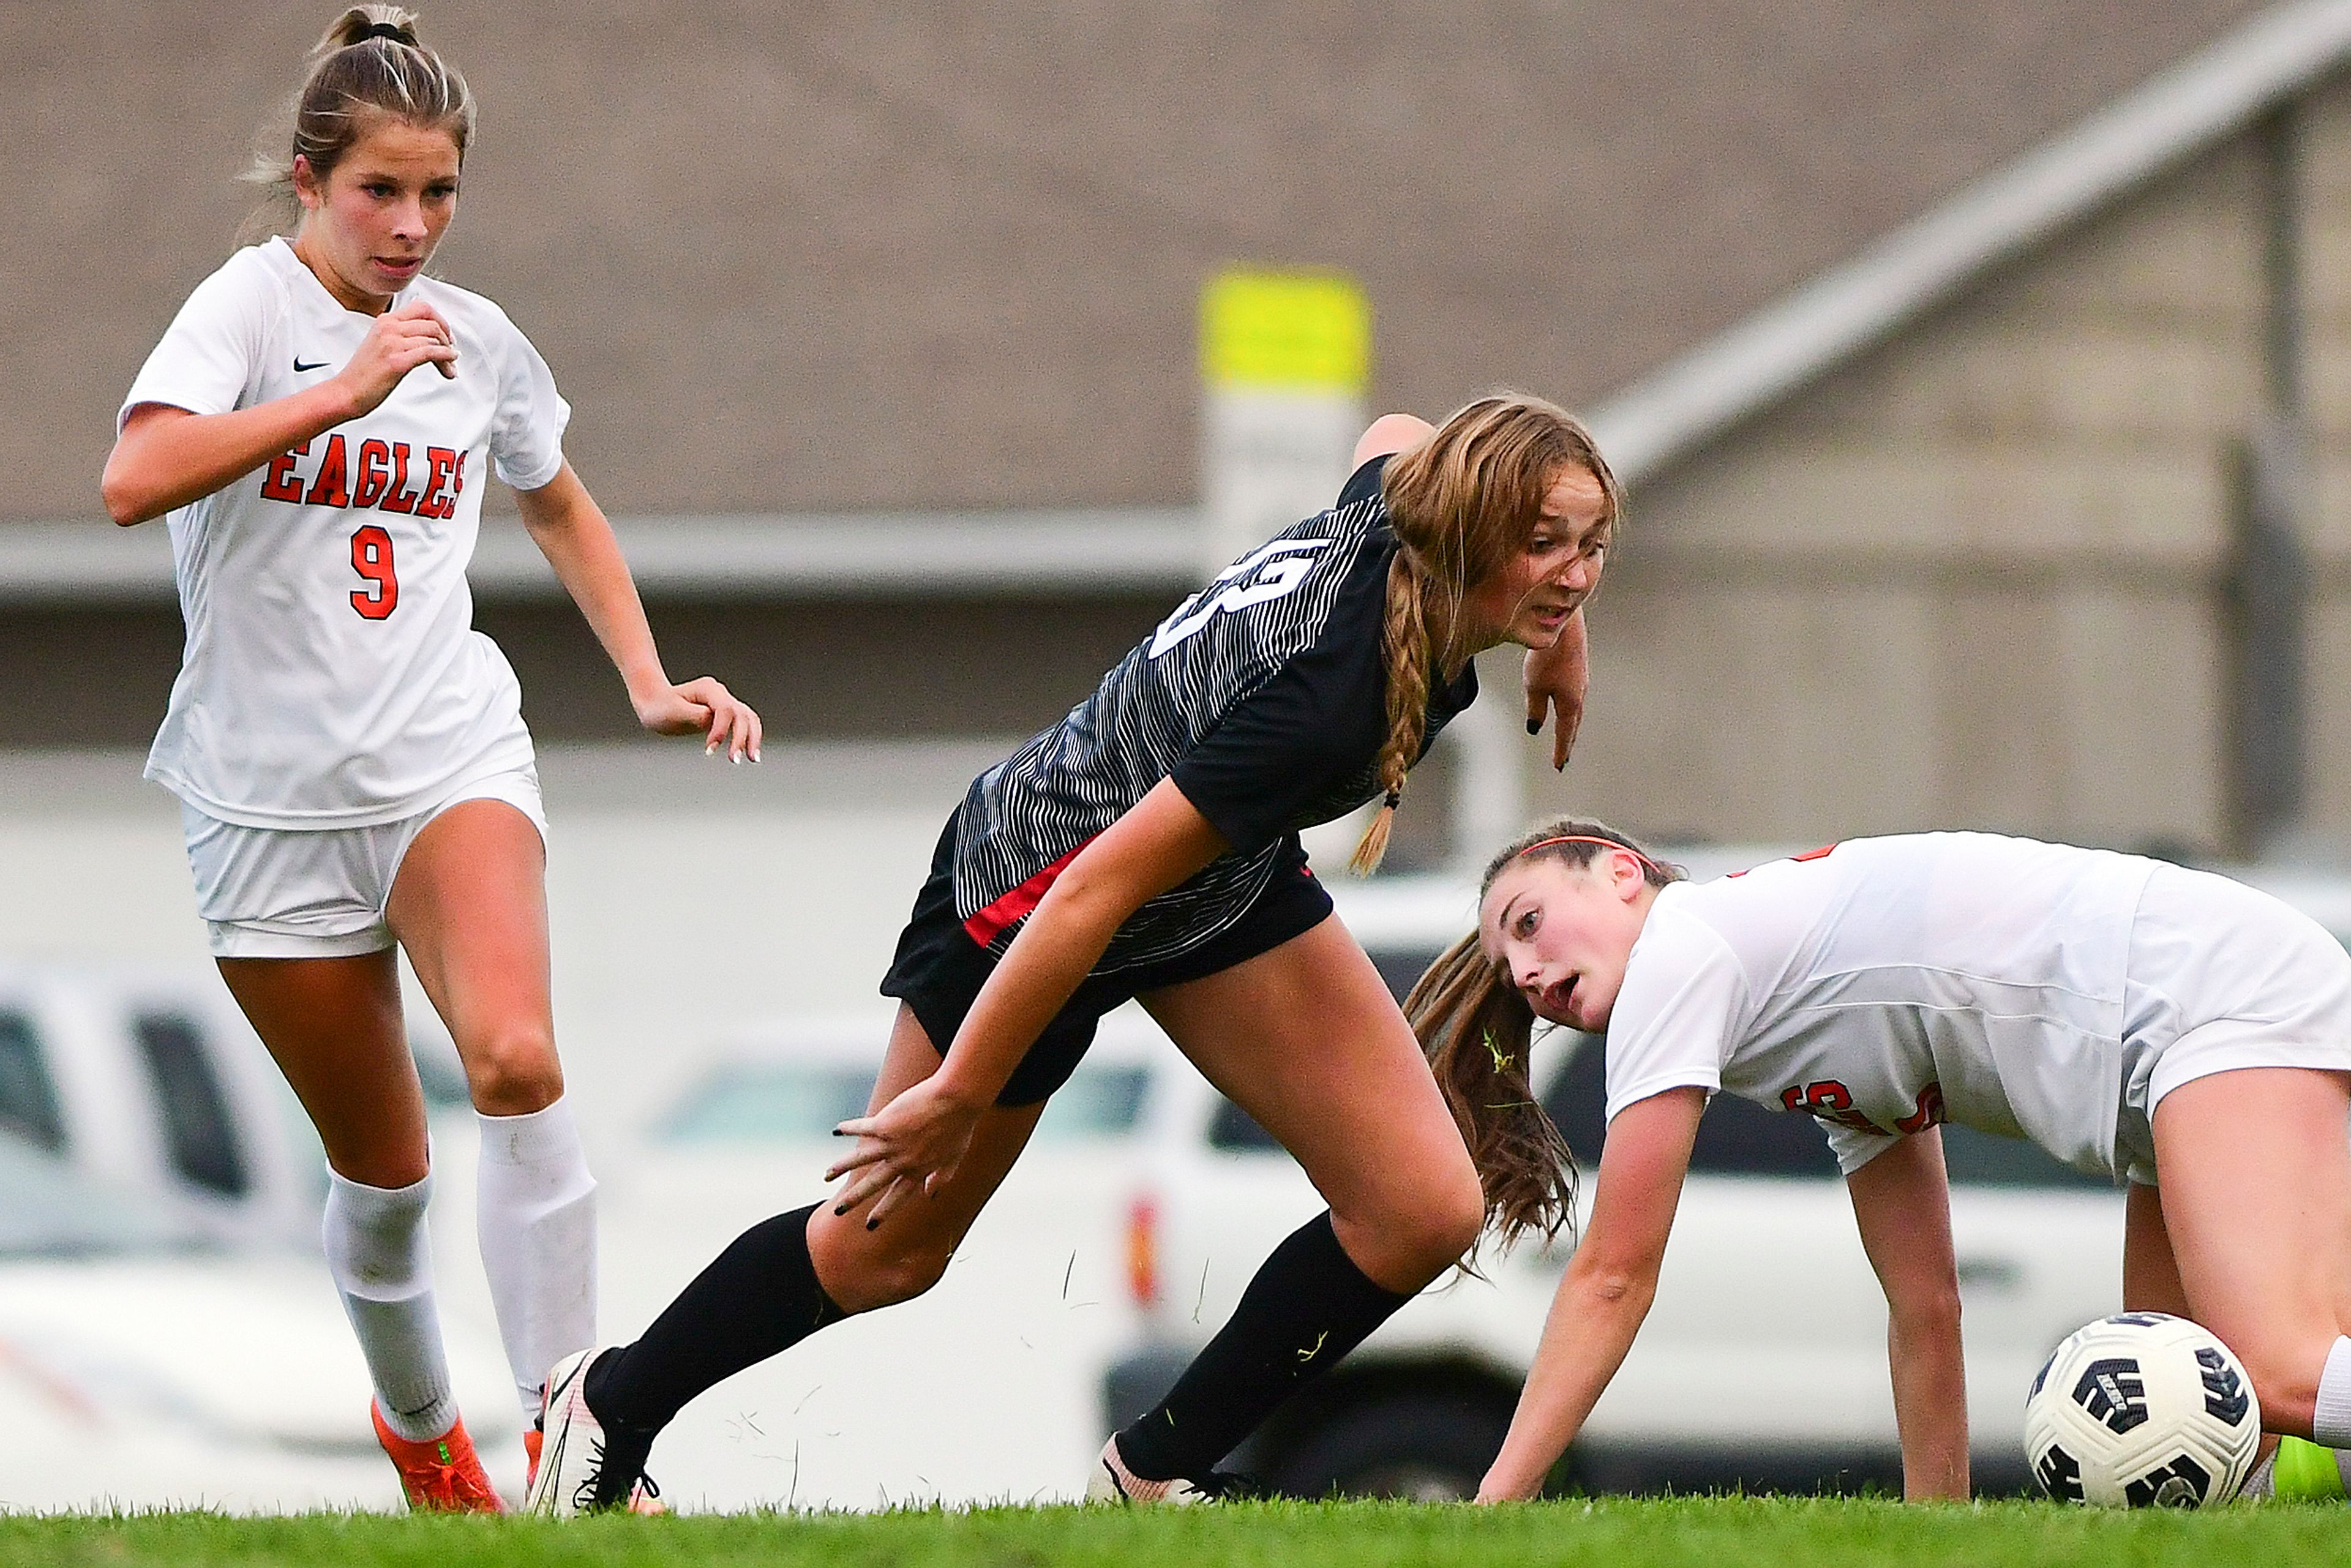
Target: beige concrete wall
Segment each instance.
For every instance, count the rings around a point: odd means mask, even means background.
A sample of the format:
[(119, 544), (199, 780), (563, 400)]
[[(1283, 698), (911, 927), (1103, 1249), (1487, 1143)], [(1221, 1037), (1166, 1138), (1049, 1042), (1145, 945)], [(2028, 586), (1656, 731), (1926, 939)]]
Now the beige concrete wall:
[[(593, 0), (560, 6), (428, 0), (424, 33), (466, 71), (483, 103), (462, 214), (438, 261), (448, 278), (496, 298), (542, 348), (578, 411), (568, 444), (599, 498), (622, 514), (1170, 503), (1196, 494), (1196, 299), (1203, 278), (1229, 263), (1345, 267), (1362, 279), (1378, 312), (1377, 398), (1434, 414), (1497, 382), (1594, 400), (2227, 32), (2272, 0), (2142, 0), (2059, 7), (2032, 0), (1938, 0), (1889, 12), (1878, 0), (1809, 0), (1800, 12), (1691, 0), (1615, 6), (1465, 0), (1441, 6), (1302, 0), (1147, 6), (1112, 0), (967, 0), (954, 5), (649, 4)], [(232, 182), (266, 108), (296, 86), (304, 52), (340, 6), (235, 0), (187, 8), (112, 0), (47, 5), (0, 5), (0, 147), (11, 220), (0, 232), (0, 337), (21, 372), (0, 382), (0, 521), (92, 516), (117, 400), (182, 298), (225, 255), (249, 197)]]
[[(1782, 841), (1937, 826), (1983, 827), (2104, 843), (2230, 848), (2222, 590), (2228, 559), (2231, 452), (2259, 412), (2262, 236), (2258, 162), (2249, 138), (2179, 170), (1644, 488), (1593, 623), (1596, 685), (1585, 740), (1566, 780), (1539, 779), (1540, 802), (1574, 803), (1656, 832)], [(2351, 706), (2333, 691), (2351, 664), (2351, 573), (2331, 567), (2319, 615), (2315, 776), (2324, 827), (2351, 840)], [(2323, 234), (2351, 225), (2345, 94), (2327, 99), (2312, 184)], [(2351, 526), (2335, 506), (2320, 532), (2341, 560)], [(2335, 425), (2351, 419), (2351, 398), (2331, 391)], [(2332, 344), (2325, 376), (2351, 383)]]

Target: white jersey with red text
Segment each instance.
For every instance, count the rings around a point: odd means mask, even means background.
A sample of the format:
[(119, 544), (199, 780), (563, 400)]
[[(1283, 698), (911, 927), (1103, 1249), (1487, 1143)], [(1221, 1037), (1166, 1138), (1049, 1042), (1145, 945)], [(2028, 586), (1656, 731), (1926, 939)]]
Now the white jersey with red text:
[(1900, 1137), (1947, 1120), (1998, 1135), (2023, 1136), (2077, 1169), (2153, 1181), (2150, 1119), (2156, 1101), (2189, 1076), (2246, 1065), (2351, 1066), (2351, 958), (2322, 928), (2277, 901), (2222, 878), (2121, 854), (1972, 832), (1859, 839), (1709, 883), (1661, 889), (1634, 950), (1606, 1030), (1607, 1114), (1669, 1088), (1691, 1085), (1818, 1117), (1848, 1175)]
[[(374, 411), (296, 447), (168, 517), (186, 635), (183, 663), (145, 770), (202, 813), (258, 828), (345, 828), (400, 820), (471, 777), (528, 765), (532, 756), (512, 669), (491, 640), (474, 631), (466, 570), (477, 536), (486, 462), (510, 486), (537, 489), (559, 473), (568, 410), (542, 358), (494, 302), (434, 278), (417, 278), (393, 303), (424, 300), (449, 323), (458, 353), (454, 378), (419, 366)], [(193, 291), (136, 378), (120, 415), (152, 402), (208, 415), (276, 401), (340, 371), (373, 321), (341, 306), (281, 238), (239, 251)]]

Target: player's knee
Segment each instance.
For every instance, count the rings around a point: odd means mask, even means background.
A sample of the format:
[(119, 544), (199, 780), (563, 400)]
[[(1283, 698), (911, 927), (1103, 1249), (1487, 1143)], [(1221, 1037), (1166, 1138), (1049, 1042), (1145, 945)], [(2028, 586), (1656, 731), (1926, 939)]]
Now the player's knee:
[(1482, 1187), (1475, 1169), (1465, 1158), (1439, 1193), (1431, 1196), (1426, 1237), (1430, 1255), (1439, 1260), (1438, 1268), (1451, 1267), (1475, 1245), (1484, 1224), (1485, 1211)]
[(527, 1114), (545, 1108), (563, 1093), (563, 1080), (551, 1033), (540, 1025), (508, 1026), (466, 1042), (462, 1051), (471, 1099), (475, 1109), (486, 1116)]
[(909, 1301), (927, 1291), (944, 1276), (948, 1256), (925, 1249), (885, 1249), (861, 1254), (832, 1291), (837, 1306), (852, 1314)]
[(2268, 1341), (2265, 1337), (2241, 1336), (2244, 1343), (2230, 1342), (2252, 1384), (2265, 1427), (2277, 1431), (2308, 1432), (2315, 1407), (2318, 1383), (2325, 1365), (2327, 1345), (2320, 1344), (2314, 1353), (2308, 1346)]
[(1476, 1242), (1483, 1222), (1483, 1199), (1476, 1174), (1464, 1156), (1458, 1167), (1426, 1174), (1430, 1179), (1412, 1184), (1363, 1228), (1376, 1239), (1386, 1262), (1385, 1273), (1431, 1280), (1460, 1260)]

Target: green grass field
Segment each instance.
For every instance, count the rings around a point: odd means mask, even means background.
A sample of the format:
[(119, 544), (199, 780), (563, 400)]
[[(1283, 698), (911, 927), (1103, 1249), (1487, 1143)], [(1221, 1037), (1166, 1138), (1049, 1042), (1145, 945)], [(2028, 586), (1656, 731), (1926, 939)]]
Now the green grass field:
[(734, 1568), (841, 1564), (862, 1568), (924, 1568), (935, 1564), (1071, 1568), (1386, 1568), (1386, 1564), (1740, 1568), (1758, 1563), (1964, 1565), (1968, 1568), (2252, 1563), (2281, 1567), (2351, 1561), (2351, 1516), (2339, 1506), (2279, 1505), (2220, 1509), (2209, 1513), (2105, 1512), (2026, 1503), (1911, 1507), (1883, 1500), (1721, 1499), (1565, 1501), (1489, 1510), (1372, 1503), (1248, 1504), (1189, 1511), (1003, 1508), (979, 1511), (595, 1520), (560, 1526), (539, 1521), (418, 1520), (374, 1516), (238, 1520), (198, 1513), (0, 1519), (0, 1563), (53, 1568), (283, 1564), (360, 1568)]

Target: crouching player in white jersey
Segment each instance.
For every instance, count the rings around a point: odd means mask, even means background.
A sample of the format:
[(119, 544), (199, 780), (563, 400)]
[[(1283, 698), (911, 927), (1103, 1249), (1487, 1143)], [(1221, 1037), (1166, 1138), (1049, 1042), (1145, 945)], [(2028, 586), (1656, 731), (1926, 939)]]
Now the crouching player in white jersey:
[(518, 493), (523, 520), (618, 667), (643, 727), (757, 760), (758, 718), (716, 681), (669, 682), (611, 528), (559, 446), (569, 412), (538, 353), (492, 301), (420, 275), (454, 214), (474, 102), (461, 77), (419, 43), (408, 12), (370, 5), (346, 12), (317, 49), (275, 177), (300, 204), (295, 235), (242, 250), (196, 288), (131, 387), (102, 486), (110, 513), (124, 526), (168, 514), (186, 632), (184, 660), (146, 771), (180, 797), (199, 904), (222, 975), (317, 1124), (332, 1170), (325, 1222), (326, 1255), (373, 1379), (375, 1427), (413, 1508), (496, 1510), (499, 1504), (457, 1416), (434, 1313), (423, 1224), (429, 1184), (425, 1113), (402, 1029), (393, 944), (403, 948), (463, 1057), (482, 1133), (478, 1232), (496, 1312), (524, 1409), (536, 1415), (538, 1375), (559, 1354), (595, 1338), (594, 1190), (564, 1091), (551, 1029), (540, 793), (515, 677), (497, 647), (473, 629), (465, 570), (477, 534), (486, 465)]
[(1819, 1118), (1845, 1175), (1864, 1245), (1888, 1299), (1892, 1381), (1907, 1497), (1965, 1497), (1970, 1479), (1958, 1287), (1938, 1123), (2031, 1140), (2067, 1165), (2127, 1181), (2123, 1305), (2191, 1317), (2222, 1337), (2250, 1369), (2268, 1427), (2287, 1437), (2273, 1459), (2277, 1490), (2341, 1489), (2334, 1449), (2351, 1448), (2351, 959), (2324, 929), (2274, 899), (2224, 878), (2131, 856), (1968, 832), (1857, 840), (1697, 886), (1604, 826), (1568, 821), (1530, 835), (1498, 856), (1485, 874), (1477, 931), (1434, 965), (1405, 1005), (1485, 1178), (1489, 1216), (1507, 1235), (1559, 1225), (1570, 1196), (1563, 1145), (1525, 1090), (1526, 1051), (1536, 1017), (1605, 1036), (1606, 1130), (1591, 1216), (1558, 1291), (1505, 1443), (1479, 1490), (1482, 1501), (1533, 1496), (1621, 1364), (1648, 1309), (1702, 1110), (1717, 1091)]

